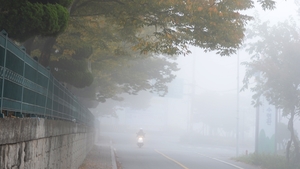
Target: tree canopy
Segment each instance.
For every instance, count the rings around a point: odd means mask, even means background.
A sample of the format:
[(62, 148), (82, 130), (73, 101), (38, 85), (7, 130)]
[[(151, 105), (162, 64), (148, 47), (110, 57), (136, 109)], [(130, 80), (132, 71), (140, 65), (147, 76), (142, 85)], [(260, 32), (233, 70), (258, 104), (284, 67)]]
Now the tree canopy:
[[(129, 34), (131, 42), (135, 42), (133, 48), (142, 52), (150, 52), (170, 54), (185, 54), (189, 52), (188, 47), (190, 45), (200, 47), (209, 50), (213, 50), (222, 55), (228, 55), (234, 53), (236, 49), (240, 47), (243, 37), (245, 23), (251, 18), (239, 12), (253, 7), (254, 0), (237, 0), (233, 1), (221, 0), (156, 0), (152, 1), (140, 0), (114, 0), (110, 1), (104, 0), (95, 1), (91, 0), (21, 0), (15, 0), (11, 1), (3, 0), (0, 10), (1, 15), (0, 24), (0, 29), (6, 29), (10, 36), (22, 41), (36, 35), (54, 36), (63, 31), (66, 25), (68, 16), (65, 8), (72, 4), (69, 8), (71, 17), (102, 16), (106, 18), (115, 24), (119, 25), (122, 30), (126, 32), (123, 36), (128, 36), (128, 31), (134, 34)], [(275, 5), (275, 0), (256, 0), (266, 9), (273, 9)], [(146, 27), (152, 27), (153, 31), (149, 35), (138, 36), (136, 31)]]
[[(55, 77), (73, 86), (85, 88), (93, 83), (94, 88), (97, 94), (97, 99), (103, 101), (108, 98), (120, 99), (115, 95), (123, 92), (133, 94), (143, 90), (153, 91), (164, 95), (167, 90), (166, 84), (174, 78), (172, 72), (179, 70), (170, 58), (176, 59), (177, 55), (190, 53), (189, 47), (194, 46), (202, 48), (207, 51), (215, 51), (222, 56), (232, 54), (241, 46), (244, 35), (245, 25), (252, 18), (241, 13), (241, 11), (253, 8), (254, 0), (158, 0), (149, 1), (143, 0), (96, 0), (0, 0), (0, 29), (5, 29), (10, 37), (21, 42), (27, 40), (24, 44), (28, 53), (38, 57), (40, 63), (46, 67), (50, 67)], [(256, 0), (266, 9), (272, 9), (276, 2), (272, 0)]]
[(42, 1), (34, 0), (28, 0), (23, 1), (17, 0), (1, 0), (0, 14), (0, 30), (5, 29), (8, 33), (10, 37), (16, 40), (20, 41), (24, 41), (32, 37), (37, 36), (55, 36), (64, 31), (67, 25), (69, 17), (69, 12), (65, 7), (70, 4), (70, 0), (60, 0), (60, 5), (57, 0), (48, 1), (40, 0)]
[[(274, 105), (278, 108), (283, 109), (284, 115), (289, 117), (289, 121), (288, 128), (291, 133), (291, 138), (287, 145), (287, 157), (291, 164), (292, 165), (299, 165), (299, 141), (294, 132), (294, 124), (293, 126), (294, 117), (300, 115), (300, 77), (300, 59), (299, 55), (300, 51), (299, 47), (300, 45), (300, 31), (295, 23), (285, 22), (271, 27), (267, 22), (262, 24), (260, 23), (255, 23), (253, 28), (249, 33), (249, 37), (254, 38), (248, 49), (249, 53), (253, 54), (252, 61), (244, 63), (247, 69), (246, 75), (244, 81), (244, 89), (248, 88), (250, 77), (255, 77), (256, 81), (256, 86), (251, 86), (251, 90), (255, 93), (253, 97), (256, 105), (259, 105), (260, 96), (264, 96), (269, 102), (269, 103)], [(291, 153), (290, 147), (294, 144), (294, 153)]]
[[(94, 16), (105, 16), (111, 23), (119, 25), (127, 37), (128, 33), (130, 36), (129, 40), (133, 43), (133, 49), (143, 52), (152, 52), (172, 55), (175, 54), (186, 54), (190, 52), (188, 48), (190, 45), (200, 47), (209, 51), (214, 50), (221, 55), (231, 55), (241, 44), (243, 37), (244, 25), (251, 18), (238, 12), (253, 7), (253, 0), (226, 1), (206, 0), (188, 0), (184, 1), (178, 0), (157, 0), (151, 1), (139, 0), (127, 1), (129, 0), (109, 1), (76, 0), (73, 4), (70, 13), (71, 17)], [(140, 36), (136, 34), (136, 31), (149, 26), (153, 30), (145, 35)], [(266, 8), (272, 8), (275, 1), (265, 0), (259, 2)]]

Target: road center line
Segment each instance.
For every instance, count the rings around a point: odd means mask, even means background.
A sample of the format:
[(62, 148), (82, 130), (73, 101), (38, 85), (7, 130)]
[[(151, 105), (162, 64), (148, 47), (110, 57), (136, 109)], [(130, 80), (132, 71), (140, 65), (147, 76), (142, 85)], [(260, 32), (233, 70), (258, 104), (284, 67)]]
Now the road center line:
[(185, 169), (189, 169), (187, 167), (175, 160), (162, 153), (155, 149), (155, 151), (163, 156), (168, 159), (172, 161), (180, 166)]
[(207, 158), (209, 158), (217, 161), (225, 164), (229, 165), (238, 169), (245, 169), (243, 168), (238, 166), (225, 161), (217, 159), (217, 158), (210, 157), (199, 153), (195, 153), (198, 154)]

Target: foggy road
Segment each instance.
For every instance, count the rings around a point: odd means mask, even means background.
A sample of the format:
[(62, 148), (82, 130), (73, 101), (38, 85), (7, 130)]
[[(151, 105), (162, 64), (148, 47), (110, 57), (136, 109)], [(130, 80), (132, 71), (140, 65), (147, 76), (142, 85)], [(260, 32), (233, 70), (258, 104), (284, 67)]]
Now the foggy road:
[(234, 149), (224, 149), (208, 147), (192, 147), (187, 145), (183, 145), (179, 144), (179, 136), (165, 136), (162, 134), (155, 135), (153, 134), (147, 133), (145, 139), (145, 144), (142, 148), (138, 148), (136, 144), (135, 135), (126, 133), (113, 133), (105, 132), (101, 134), (107, 135), (112, 139), (113, 143), (113, 147), (115, 148), (117, 155), (117, 160), (121, 163), (122, 169), (191, 169), (257, 169), (254, 167), (250, 166), (230, 160), (230, 156), (232, 158), (235, 151)]

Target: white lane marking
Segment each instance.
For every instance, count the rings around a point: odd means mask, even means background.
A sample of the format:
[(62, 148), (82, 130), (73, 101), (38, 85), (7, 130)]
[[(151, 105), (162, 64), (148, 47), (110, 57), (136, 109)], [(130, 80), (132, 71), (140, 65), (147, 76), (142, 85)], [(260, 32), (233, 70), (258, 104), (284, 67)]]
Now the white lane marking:
[(179, 162), (173, 159), (162, 153), (155, 149), (155, 151), (163, 156), (168, 159), (172, 161), (180, 166), (185, 169), (189, 169), (188, 168)]
[(245, 169), (243, 168), (228, 162), (215, 158), (211, 157), (198, 153), (195, 154), (198, 154), (207, 158), (209, 158), (220, 162), (225, 164), (229, 165), (238, 169)]

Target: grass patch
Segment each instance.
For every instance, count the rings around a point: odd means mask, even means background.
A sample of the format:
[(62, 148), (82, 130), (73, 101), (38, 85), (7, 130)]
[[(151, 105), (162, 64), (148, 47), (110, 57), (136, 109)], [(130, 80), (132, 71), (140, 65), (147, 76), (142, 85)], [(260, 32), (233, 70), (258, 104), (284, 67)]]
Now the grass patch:
[(288, 169), (288, 164), (286, 159), (285, 156), (280, 155), (276, 155), (262, 154), (252, 153), (254, 154), (245, 155), (233, 158), (234, 160), (242, 162), (249, 164), (259, 166), (268, 169)]

